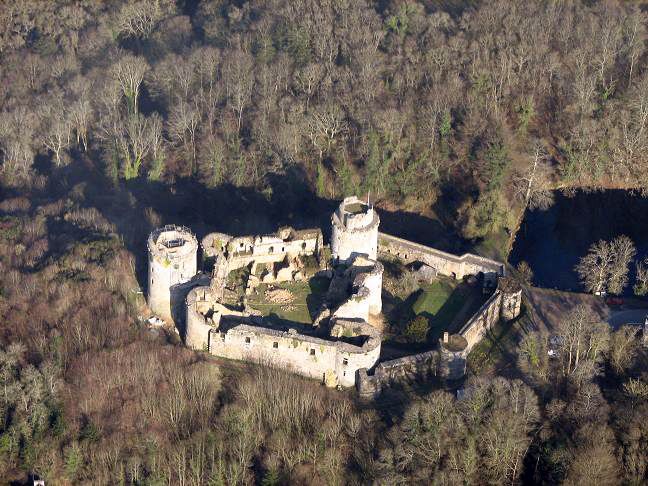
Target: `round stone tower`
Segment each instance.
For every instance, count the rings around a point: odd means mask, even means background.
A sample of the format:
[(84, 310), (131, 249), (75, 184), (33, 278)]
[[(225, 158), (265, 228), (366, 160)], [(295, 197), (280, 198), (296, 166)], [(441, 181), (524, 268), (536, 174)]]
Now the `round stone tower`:
[(502, 293), (501, 317), (505, 321), (509, 321), (517, 317), (521, 313), (522, 291), (520, 284), (510, 277), (500, 277), (498, 281), (498, 288)]
[(468, 342), (464, 337), (457, 334), (449, 335), (449, 332), (444, 332), (443, 336), (439, 341), (440, 360), (439, 365), (439, 375), (443, 378), (449, 380), (457, 380), (465, 377), (468, 348)]
[(379, 217), (372, 205), (353, 196), (344, 199), (332, 216), (332, 227), (331, 246), (332, 256), (335, 262), (347, 263), (356, 256), (362, 255), (376, 261), (377, 256)]
[(195, 236), (188, 228), (172, 225), (168, 225), (153, 231), (148, 238), (149, 269), (148, 274), (148, 303), (151, 310), (161, 318), (168, 321), (174, 321), (174, 308), (182, 305), (182, 302), (176, 302), (180, 287), (185, 283), (190, 281), (197, 273), (197, 258), (198, 242)]

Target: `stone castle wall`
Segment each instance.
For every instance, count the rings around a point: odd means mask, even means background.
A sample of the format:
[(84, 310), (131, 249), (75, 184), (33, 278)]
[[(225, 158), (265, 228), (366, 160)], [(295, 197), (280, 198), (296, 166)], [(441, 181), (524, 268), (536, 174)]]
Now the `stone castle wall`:
[(213, 297), (210, 287), (196, 287), (188, 293), (186, 301), (186, 313), (187, 311), (185, 330), (185, 344), (191, 348), (197, 350), (207, 350), (209, 347), (209, 336), (213, 326), (209, 323), (203, 314), (213, 301)]
[[(179, 227), (165, 227), (153, 233), (149, 239), (149, 301), (161, 317), (169, 319), (173, 316), (174, 301), (184, 302), (185, 341), (188, 346), (225, 358), (250, 361), (277, 366), (331, 385), (357, 386), (362, 396), (376, 395), (390, 381), (431, 376), (453, 379), (463, 376), (468, 352), (500, 318), (511, 319), (520, 313), (521, 292), (510, 280), (501, 278), (496, 291), (464, 326), (454, 341), (446, 339), (434, 350), (376, 364), (380, 356), (381, 336), (368, 322), (370, 316), (381, 313), (383, 265), (376, 260), (378, 253), (394, 255), (407, 263), (421, 261), (441, 274), (458, 278), (483, 273), (486, 281), (494, 282), (504, 276), (504, 265), (472, 254), (457, 256), (378, 232), (379, 217), (371, 205), (356, 198), (346, 198), (332, 216), (331, 254), (334, 260), (345, 264), (328, 271), (333, 275), (327, 308), (322, 309), (313, 326), (302, 331), (270, 324), (255, 310), (234, 311), (221, 303), (229, 272), (252, 264), (250, 281), (277, 281), (287, 270), (289, 279), (304, 279), (303, 269), (312, 266), (309, 257), (314, 256), (321, 265), (323, 241), (320, 229), (298, 231), (285, 227), (271, 235), (234, 237), (220, 233), (209, 234), (202, 241), (203, 256), (215, 266), (209, 286), (196, 273), (197, 242), (189, 230)], [(176, 239), (183, 244), (162, 244)]]
[(390, 255), (398, 258), (405, 263), (422, 262), (437, 270), (439, 274), (462, 280), (465, 276), (483, 273), (486, 279), (494, 283), (497, 277), (505, 275), (505, 267), (501, 263), (469, 253), (459, 256), (448, 253), (416, 243), (383, 233), (378, 233), (378, 253), (385, 255)]
[(359, 394), (362, 398), (371, 399), (376, 398), (387, 385), (405, 380), (415, 380), (438, 376), (439, 374), (439, 364), (440, 354), (438, 350), (433, 350), (379, 363), (371, 375), (368, 374), (368, 369), (363, 369), (359, 370), (356, 385)]
[(492, 326), (500, 319), (501, 313), (502, 291), (496, 290), (494, 294), (486, 301), (461, 329), (458, 334), (465, 338), (468, 343), (468, 351), (469, 353), (473, 346), (480, 342), (483, 337)]
[(335, 383), (345, 387), (353, 386), (356, 381), (356, 374), (359, 369), (373, 367), (380, 354), (380, 340), (377, 336), (368, 338), (362, 346), (300, 334), (293, 330), (283, 331), (244, 324), (238, 324), (223, 332), (212, 329), (209, 344), (209, 352), (214, 355), (231, 359), (251, 361), (280, 367), (301, 375), (321, 381), (330, 385)]
[(385, 386), (392, 382), (396, 382), (403, 379), (419, 379), (431, 376), (447, 379), (458, 379), (464, 376), (467, 357), (471, 350), (500, 319), (507, 321), (518, 316), (520, 312), (521, 302), (521, 289), (514, 282), (507, 278), (500, 278), (498, 282), (498, 288), (493, 294), (477, 311), (462, 328), (458, 334), (465, 342), (461, 349), (453, 350), (441, 343), (434, 350), (379, 363), (371, 376), (367, 370), (360, 370), (356, 386), (360, 395), (365, 398), (376, 398)]
[[(311, 378), (346, 387), (355, 386), (357, 369), (372, 368), (380, 356), (380, 338), (377, 331), (365, 322), (348, 321), (336, 316), (334, 321), (341, 336), (325, 339), (299, 333), (294, 330), (284, 331), (263, 326), (263, 317), (230, 310), (215, 301), (210, 287), (196, 287), (189, 292), (186, 302), (187, 309), (185, 343), (193, 349), (209, 351), (213, 355), (230, 359), (251, 361), (280, 367)], [(354, 336), (354, 344), (345, 341), (343, 335)]]
[(470, 352), (475, 345), (478, 344), (488, 331), (501, 319), (507, 322), (517, 317), (521, 313), (522, 290), (519, 284), (510, 278), (506, 277), (498, 278), (498, 286), (495, 292), (477, 311), (462, 328), (458, 333), (465, 338), (468, 344), (467, 351)]
[[(367, 323), (370, 310), (380, 313), (383, 266), (379, 262), (362, 259), (362, 267), (350, 267), (344, 277), (353, 288), (333, 315), (327, 314), (339, 332), (341, 324), (348, 321), (348, 336), (354, 336), (352, 345), (344, 334), (322, 338), (269, 326), (262, 317), (235, 312), (218, 303), (222, 296), (229, 272), (252, 264), (253, 273), (259, 265), (274, 264), (303, 256), (318, 256), (324, 244), (320, 229), (296, 231), (290, 228), (283, 228), (273, 235), (233, 237), (220, 233), (206, 235), (202, 242), (204, 258), (212, 260), (214, 268), (211, 286), (192, 289), (186, 300), (186, 344), (195, 349), (206, 349), (212, 354), (226, 358), (270, 363), (306, 376), (345, 386), (354, 386), (357, 369), (364, 367), (372, 368), (380, 355), (380, 339), (377, 331)], [(256, 273), (249, 278), (266, 278)], [(277, 279), (285, 267), (277, 270)]]
[(186, 286), (197, 274), (197, 257), (198, 243), (196, 237), (186, 228), (178, 226), (166, 226), (155, 230), (150, 235), (147, 242), (149, 263), (148, 272), (148, 289), (147, 298), (148, 304), (152, 311), (163, 319), (172, 322), (176, 316), (175, 310), (182, 304)]

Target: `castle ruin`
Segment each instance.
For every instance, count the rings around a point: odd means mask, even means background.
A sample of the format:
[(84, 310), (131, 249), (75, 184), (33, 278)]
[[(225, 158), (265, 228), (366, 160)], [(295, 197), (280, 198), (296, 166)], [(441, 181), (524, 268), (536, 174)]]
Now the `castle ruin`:
[(174, 225), (170, 225), (154, 230), (150, 235), (147, 243), (149, 260), (148, 275), (148, 303), (151, 310), (161, 318), (171, 322), (177, 314), (177, 308), (181, 301), (177, 296), (182, 294), (182, 288), (197, 275), (197, 258), (198, 242), (195, 236), (188, 228)]
[[(324, 245), (321, 229), (296, 230), (292, 228), (280, 228), (275, 234), (235, 237), (221, 233), (210, 233), (202, 239), (203, 261), (212, 268), (209, 281), (196, 277), (198, 244), (194, 235), (185, 227), (167, 226), (154, 231), (149, 238), (149, 305), (156, 314), (169, 321), (184, 317), (184, 340), (187, 346), (224, 358), (256, 362), (280, 367), (323, 382), (329, 386), (357, 387), (362, 396), (375, 396), (387, 383), (399, 375), (424, 368), (438, 376), (455, 379), (464, 375), (466, 355), (497, 320), (515, 318), (520, 312), (521, 292), (504, 275), (504, 265), (469, 253), (459, 257), (378, 232), (380, 218), (372, 205), (355, 197), (345, 198), (332, 216), (331, 247)], [(481, 275), (486, 285), (497, 286), (493, 294), (457, 334), (449, 336), (445, 333), (436, 350), (380, 363), (381, 331), (372, 325), (373, 319), (382, 313), (382, 286), (384, 267), (378, 259), (379, 254), (392, 255), (406, 263), (417, 261), (431, 268), (436, 273), (461, 279), (468, 275)], [(256, 293), (259, 286), (273, 286), (288, 282), (304, 282), (314, 277), (325, 278), (328, 284), (323, 303), (314, 311), (311, 325), (268, 318), (248, 303), (248, 297)], [(232, 277), (242, 271), (244, 290), (234, 293)]]

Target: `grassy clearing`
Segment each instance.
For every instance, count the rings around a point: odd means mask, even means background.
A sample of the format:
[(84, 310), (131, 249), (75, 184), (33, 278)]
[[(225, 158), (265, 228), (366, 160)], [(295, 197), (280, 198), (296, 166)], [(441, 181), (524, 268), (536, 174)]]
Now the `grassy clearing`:
[(291, 282), (272, 284), (275, 288), (283, 288), (291, 291), (295, 299), (290, 304), (279, 304), (268, 302), (265, 297), (265, 292), (268, 288), (268, 284), (261, 284), (256, 290), (256, 292), (249, 296), (248, 301), (249, 305), (263, 313), (264, 316), (271, 316), (279, 319), (307, 324), (311, 324), (315, 313), (320, 305), (328, 288), (329, 280), (325, 278), (312, 278), (306, 282)]

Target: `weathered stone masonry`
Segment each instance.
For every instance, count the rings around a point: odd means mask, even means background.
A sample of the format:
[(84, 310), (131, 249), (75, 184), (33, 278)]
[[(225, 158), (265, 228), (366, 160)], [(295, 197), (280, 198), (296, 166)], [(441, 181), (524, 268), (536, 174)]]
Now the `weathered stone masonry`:
[(356, 256), (364, 256), (375, 261), (377, 257), (377, 250), (378, 230), (380, 219), (374, 208), (356, 197), (349, 197), (344, 199), (332, 216), (331, 253), (335, 261), (344, 263), (349, 262)]
[(494, 284), (498, 276), (503, 276), (505, 272), (504, 264), (496, 261), (468, 253), (460, 256), (448, 253), (413, 242), (380, 232), (378, 238), (378, 252), (383, 255), (387, 255), (395, 257), (406, 263), (421, 262), (435, 269), (438, 274), (455, 278), (460, 280), (469, 275), (483, 274), (486, 280)]
[(149, 261), (148, 284), (148, 299), (149, 307), (160, 317), (168, 321), (173, 320), (175, 310), (184, 303), (184, 287), (197, 275), (197, 257), (198, 243), (196, 238), (188, 228), (174, 225), (169, 225), (157, 229), (150, 234), (147, 242)]
[(359, 324), (353, 321), (337, 320), (336, 325), (348, 329), (358, 328), (354, 333), (360, 338), (357, 345), (341, 340), (324, 339), (299, 333), (292, 328), (285, 331), (246, 324), (234, 321), (229, 324), (226, 319), (222, 324), (222, 329), (211, 329), (209, 340), (209, 352), (216, 355), (233, 359), (251, 361), (279, 366), (299, 374), (328, 383), (349, 387), (355, 385), (357, 369), (373, 367), (380, 354), (380, 337), (375, 329), (367, 324)]
[(371, 374), (369, 370), (360, 370), (356, 387), (362, 397), (375, 398), (389, 383), (404, 378), (424, 378), (429, 375), (449, 379), (458, 379), (464, 377), (467, 357), (473, 348), (499, 320), (508, 321), (519, 315), (521, 306), (521, 289), (515, 281), (506, 277), (499, 277), (497, 289), (460, 330), (458, 334), (453, 336), (445, 336), (440, 341), (437, 349), (397, 359), (379, 363)]
[[(499, 319), (511, 319), (519, 314), (521, 290), (511, 280), (504, 278), (504, 266), (498, 262), (470, 254), (457, 256), (378, 232), (379, 217), (371, 205), (357, 198), (346, 198), (332, 217), (331, 263), (325, 256), (322, 234), (319, 229), (299, 230), (283, 228), (273, 235), (234, 237), (220, 233), (208, 234), (202, 241), (203, 256), (214, 268), (209, 283), (196, 273), (197, 242), (194, 235), (185, 227), (167, 226), (154, 231), (149, 238), (149, 305), (156, 314), (168, 320), (176, 319), (178, 302), (184, 302), (185, 341), (188, 346), (227, 358), (272, 364), (324, 382), (328, 385), (356, 386), (362, 396), (376, 396), (390, 381), (413, 375), (420, 377), (429, 374), (451, 379), (464, 376), (467, 353)], [(468, 275), (483, 274), (485, 282), (499, 282), (496, 291), (456, 335), (443, 337), (437, 349), (378, 364), (381, 344), (381, 334), (368, 323), (370, 316), (381, 313), (383, 265), (375, 259), (379, 253), (396, 257), (406, 263), (423, 262), (430, 271), (460, 279)], [(332, 276), (325, 307), (319, 311), (311, 326), (273, 324), (244, 303), (237, 310), (222, 304), (229, 272), (244, 267), (250, 269), (245, 295), (261, 283), (303, 280), (318, 272)]]

